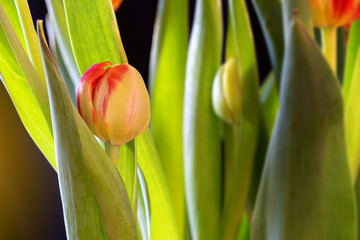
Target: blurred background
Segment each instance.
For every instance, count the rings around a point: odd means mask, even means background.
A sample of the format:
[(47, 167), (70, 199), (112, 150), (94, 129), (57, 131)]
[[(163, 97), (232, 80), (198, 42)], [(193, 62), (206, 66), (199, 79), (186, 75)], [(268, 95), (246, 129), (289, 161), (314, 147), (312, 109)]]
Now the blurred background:
[[(57, 176), (55, 172), (28, 135), (20, 120), (3, 84), (0, 84), (0, 183), (0, 240), (20, 240), (41, 239), (61, 240), (66, 239)], [(148, 65), (157, 0), (125, 0), (117, 13), (118, 21), (123, 42), (130, 64), (137, 68), (146, 82), (148, 78)], [(264, 79), (270, 68), (265, 45), (259, 25), (250, 2), (248, 1), (251, 19), (256, 42), (260, 73), (260, 78)], [(28, 0), (33, 19), (44, 19), (46, 8), (44, 0)], [(190, 0), (190, 24), (193, 17), (194, 0)], [(224, 12), (227, 10), (226, 0), (223, 0)], [(228, 18), (225, 13), (224, 19)]]

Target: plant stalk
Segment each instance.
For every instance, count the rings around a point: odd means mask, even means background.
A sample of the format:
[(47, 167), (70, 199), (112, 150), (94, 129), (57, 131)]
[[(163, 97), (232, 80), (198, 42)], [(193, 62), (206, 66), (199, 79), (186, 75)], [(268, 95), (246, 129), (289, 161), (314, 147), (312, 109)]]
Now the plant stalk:
[(113, 162), (117, 169), (118, 166), (119, 160), (120, 149), (121, 145), (113, 145), (109, 142), (106, 142), (105, 145), (105, 151)]
[(322, 37), (322, 45), (323, 53), (329, 64), (335, 75), (336, 75), (337, 65), (337, 28), (335, 27), (331, 27), (327, 28), (323, 28), (321, 29)]
[(132, 205), (134, 217), (135, 219), (135, 223), (137, 220), (137, 215), (138, 191), (138, 179), (137, 170), (138, 166), (137, 159), (137, 142), (135, 137), (134, 142), (134, 162), (134, 182), (133, 199), (133, 205)]

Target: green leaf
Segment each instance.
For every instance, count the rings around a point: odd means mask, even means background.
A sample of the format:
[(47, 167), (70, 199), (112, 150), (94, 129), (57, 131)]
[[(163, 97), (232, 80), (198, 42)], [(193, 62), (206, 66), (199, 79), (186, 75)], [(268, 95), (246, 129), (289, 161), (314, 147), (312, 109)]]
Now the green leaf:
[(45, 118), (50, 129), (51, 129), (51, 121), (49, 103), (45, 83), (41, 79), (29, 59), (11, 24), (1, 4), (0, 5), (0, 24), (4, 32), (10, 47), (7, 51), (11, 50), (20, 68), (27, 83), (34, 95), (39, 106)]
[(174, 240), (181, 239), (178, 231), (177, 224), (169, 192), (166, 183), (166, 179), (154, 144), (149, 130), (147, 130), (137, 138), (138, 149), (138, 162), (141, 169), (146, 180), (149, 194), (149, 198), (151, 213), (151, 227), (150, 238), (154, 240), (170, 239)]
[(346, 107), (347, 105), (353, 78), (354, 70), (360, 45), (360, 19), (351, 24), (351, 28), (350, 33), (347, 50), (346, 57), (346, 64), (344, 77), (343, 82), (343, 87), (344, 103)]
[(360, 98), (360, 83), (359, 79), (360, 71), (360, 49), (358, 49), (357, 57), (354, 68), (353, 77), (351, 84), (350, 90), (348, 96), (348, 101), (345, 107), (345, 119), (346, 139), (349, 161), (351, 176), (354, 184), (358, 173), (360, 161), (360, 148), (359, 150), (360, 142), (360, 110), (359, 106)]
[(120, 152), (118, 170), (123, 180), (126, 187), (128, 196), (130, 200), (131, 205), (133, 205), (133, 199), (135, 176), (136, 178), (135, 172), (137, 168), (135, 166), (135, 141), (133, 140), (128, 143), (122, 146), (120, 150)]
[(278, 86), (280, 84), (279, 81), (281, 77), (282, 63), (284, 51), (284, 39), (282, 13), (282, 4), (281, 0), (252, 0), (256, 10), (258, 16), (260, 20), (261, 25), (265, 38), (271, 61), (273, 66), (277, 81)]
[(185, 193), (183, 171), (182, 123), (183, 115), (183, 101), (185, 78), (185, 72), (188, 37), (188, 30), (187, 1), (181, 0), (162, 0), (158, 2), (157, 15), (154, 29), (153, 42), (150, 63), (150, 89), (152, 117), (151, 124), (151, 130), (161, 161), (169, 188), (172, 202), (174, 207), (180, 234), (180, 239), (184, 238), (186, 225)]
[(93, 64), (106, 61), (111, 61), (114, 65), (122, 62), (120, 55), (120, 48), (116, 39), (116, 34), (113, 27), (113, 23), (117, 26), (115, 17), (111, 2), (107, 0), (99, 0), (95, 1), (91, 0), (64, 0), (65, 11), (71, 42), (77, 64), (81, 73), (83, 73)]
[(356, 212), (354, 194), (347, 159), (345, 140), (343, 103), (340, 86), (317, 45), (311, 38), (298, 19), (292, 23), (285, 54), (279, 113), (269, 147), (261, 183), (252, 220), (251, 239), (291, 239), (296, 240), (341, 239), (352, 240), (356, 239)]
[(147, 186), (145, 178), (140, 168), (138, 168), (138, 180), (139, 178), (138, 185), (139, 190), (138, 201), (138, 211), (137, 213), (139, 226), (143, 240), (150, 240), (150, 233), (151, 225), (150, 227), (151, 222), (150, 217), (150, 208), (149, 195)]
[(260, 91), (262, 108), (264, 113), (264, 118), (268, 135), (271, 136), (275, 121), (277, 116), (279, 105), (279, 97), (278, 88), (277, 90), (275, 75), (272, 73), (270, 73), (262, 86)]
[(41, 49), (44, 63), (49, 94), (54, 137), (56, 158), (58, 169), (58, 175), (67, 235), (67, 239), (99, 239), (101, 235), (101, 227), (96, 199), (92, 189), (91, 180), (86, 166), (81, 144), (79, 133), (74, 113), (72, 104), (64, 83), (49, 50), (46, 45), (42, 26), (42, 22), (38, 23), (39, 38), (42, 46)]
[[(56, 169), (55, 153), (52, 133), (52, 129), (49, 128), (47, 120), (50, 121), (50, 111), (47, 119), (43, 114), (37, 100), (27, 82), (15, 56), (14, 52), (8, 40), (16, 42), (19, 48), (14, 50), (17, 51), (17, 55), (26, 54), (21, 46), (26, 46), (22, 34), (20, 24), (15, 17), (16, 11), (14, 1), (5, 1), (5, 6), (7, 10), (7, 14), (12, 18), (12, 25), (17, 26), (14, 31), (9, 23), (5, 15), (2, 14), (2, 24), (7, 24), (7, 32), (5, 33), (1, 24), (0, 29), (0, 69), (2, 81), (6, 87), (9, 94), (26, 129), (39, 148), (54, 168)], [(47, 97), (46, 87), (42, 87), (42, 95)], [(35, 76), (34, 80), (41, 82), (40, 78)], [(28, 76), (28, 79), (33, 80), (32, 76)], [(31, 64), (28, 58), (26, 63)], [(13, 2), (13, 6), (8, 4)], [(32, 74), (36, 71), (33, 69)], [(27, 66), (31, 68), (31, 65)], [(1, 4), (0, 9), (2, 9)]]
[(221, 154), (220, 121), (215, 115), (212, 106), (211, 94), (213, 81), (217, 71), (220, 66), (222, 45), (222, 27), (221, 8), (220, 1), (216, 0), (202, 0), (197, 2), (195, 12), (192, 34), (190, 40), (187, 60), (184, 101), (183, 136), (185, 188), (190, 230), (193, 239), (220, 239), (221, 192)]
[[(45, 0), (50, 20), (56, 39), (56, 43), (58, 44), (61, 55), (57, 57), (62, 59), (72, 81), (72, 84), (76, 89), (81, 77), (75, 58), (70, 41), (69, 32), (67, 24), (63, 0)], [(71, 96), (73, 99), (77, 96), (73, 94)]]
[(4, 0), (0, 0), (0, 2), (5, 11), (8, 18), (11, 23), (12, 26), (24, 49), (27, 51), (25, 40), (22, 30), (19, 17), (17, 11), (15, 3), (15, 1)]
[[(48, 48), (42, 32), (40, 38), (44, 61), (46, 65), (47, 78), (48, 84), (52, 84), (49, 90), (52, 101), (52, 111), (58, 110), (57, 115), (52, 114), (60, 119), (53, 120), (57, 123), (54, 128), (58, 132), (60, 139), (54, 138), (60, 148), (62, 145), (66, 149), (57, 151), (57, 157), (61, 159), (68, 155), (63, 155), (67, 148), (73, 151), (82, 152), (82, 157), (87, 168), (91, 181), (91, 187), (96, 199), (101, 219), (101, 225), (107, 239), (136, 239), (137, 232), (136, 225), (124, 184), (118, 171), (92, 134), (73, 105), (66, 89), (65, 83), (61, 77), (59, 72)], [(62, 137), (61, 132), (67, 127), (71, 127), (69, 135)], [(67, 121), (75, 118), (77, 126)], [(85, 169), (82, 174), (76, 177), (81, 178), (84, 173), (86, 176)], [(76, 138), (77, 130), (80, 138)], [(76, 148), (72, 149), (73, 143)], [(61, 115), (66, 116), (62, 119)], [(97, 238), (88, 238), (92, 240)], [(54, 107), (59, 106), (59, 109)]]
[(44, 84), (46, 84), (45, 75), (41, 57), (40, 48), (38, 42), (31, 15), (27, 0), (15, 0), (15, 2), (22, 29), (23, 33), (25, 36), (25, 40), (28, 54), (31, 61)]
[(306, 30), (312, 38), (314, 38), (312, 16), (310, 6), (310, 1), (298, 0), (282, 0), (283, 10), (283, 15), (284, 35), (286, 42), (287, 40), (290, 32), (291, 24), (295, 16), (299, 17), (303, 23)]
[(228, 59), (234, 56), (238, 59), (239, 68), (239, 74), (243, 93), (242, 102), (242, 114), (239, 123), (234, 126), (227, 126), (225, 130), (225, 157), (224, 200), (222, 221), (223, 235), (223, 239), (235, 239), (237, 235), (248, 195), (252, 172), (258, 141), (261, 111), (260, 106), (258, 90), (258, 81), (257, 64), (253, 39), (249, 20), (246, 8), (245, 1), (229, 0), (230, 19), (229, 23), (228, 42), (226, 52), (226, 58)]

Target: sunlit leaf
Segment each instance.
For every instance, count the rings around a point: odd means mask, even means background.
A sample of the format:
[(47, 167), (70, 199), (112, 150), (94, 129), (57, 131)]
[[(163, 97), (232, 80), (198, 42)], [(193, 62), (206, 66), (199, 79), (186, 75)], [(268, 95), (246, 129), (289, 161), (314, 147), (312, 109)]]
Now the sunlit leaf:
[(207, 0), (205, 1), (197, 1), (194, 19), (187, 58), (184, 100), (183, 135), (185, 186), (190, 231), (192, 239), (220, 239), (221, 195), (221, 154), (220, 123), (219, 119), (215, 116), (212, 106), (211, 94), (213, 81), (217, 71), (220, 66), (222, 45), (222, 29), (221, 8), (220, 1)]
[[(48, 84), (53, 84), (49, 89), (49, 94), (52, 100), (52, 114), (55, 124), (54, 131), (58, 133), (55, 137), (55, 142), (59, 148), (57, 152), (57, 160), (64, 159), (64, 167), (69, 168), (73, 163), (66, 158), (67, 155), (71, 156), (75, 152), (82, 153), (75, 159), (82, 158), (87, 169), (77, 173), (78, 174), (74, 181), (83, 177), (89, 176), (91, 180), (91, 188), (95, 196), (100, 215), (101, 223), (104, 233), (107, 239), (136, 239), (137, 232), (136, 225), (124, 184), (116, 168), (94, 137), (84, 122), (74, 106), (66, 89), (65, 83), (61, 77), (58, 69), (47, 45), (42, 30), (40, 36), (44, 62), (46, 67), (47, 79)], [(68, 127), (70, 132), (68, 135), (61, 135), (68, 132), (62, 128)], [(90, 196), (90, 190), (85, 189), (84, 194)], [(78, 163), (78, 167), (84, 168), (84, 164)], [(68, 187), (75, 185), (75, 182), (71, 182)], [(70, 121), (72, 119), (76, 120), (76, 125)], [(69, 151), (66, 156), (61, 154)], [(78, 132), (78, 138), (76, 138), (76, 132)], [(71, 213), (78, 209), (72, 209)], [(69, 224), (76, 222), (72, 220)], [(70, 140), (73, 136), (75, 140)], [(70, 135), (73, 131), (74, 136)], [(60, 119), (54, 119), (55, 116)], [(67, 202), (62, 204), (66, 206)], [(96, 237), (90, 237), (91, 240)], [(65, 169), (65, 173), (69, 171)], [(74, 197), (77, 194), (73, 193)]]
[(188, 36), (188, 30), (187, 1), (183, 0), (162, 0), (158, 2), (157, 15), (154, 30), (152, 49), (150, 63), (150, 81), (151, 110), (152, 114), (151, 125), (151, 130), (161, 161), (169, 188), (171, 198), (174, 208), (180, 233), (182, 239), (185, 233), (186, 222), (185, 195), (183, 166), (182, 130), (183, 108), (183, 101), (185, 78), (185, 71)]
[(91, 183), (91, 179), (85, 163), (85, 157), (83, 153), (78, 129), (71, 102), (67, 90), (49, 50), (46, 46), (42, 25), (38, 25), (42, 49), (41, 47), (45, 69), (49, 95), (55, 147), (56, 158), (58, 169), (58, 176), (63, 208), (66, 230), (68, 239), (100, 239), (102, 232), (97, 204)]
[[(18, 26), (15, 28), (16, 34), (15, 34), (8, 22), (5, 15), (2, 15), (2, 24), (7, 24), (7, 30), (5, 35), (3, 27), (0, 28), (0, 67), (1, 77), (4, 84), (26, 129), (39, 148), (54, 168), (56, 169), (55, 153), (52, 132), (48, 126), (48, 122), (50, 119), (50, 111), (46, 119), (35, 97), (33, 92), (29, 86), (18, 63), (12, 48), (9, 43), (8, 38), (13, 42), (18, 42), (18, 54), (26, 55), (25, 50), (19, 46), (25, 46), (25, 42), (21, 43), (24, 39), (21, 32), (20, 23), (14, 24), (17, 22), (13, 15), (17, 13), (13, 1), (4, 1), (8, 3), (12, 2), (13, 6), (12, 10), (6, 5), (8, 8), (7, 14), (13, 17), (12, 25)], [(42, 96), (47, 97), (47, 93), (45, 87), (42, 87)], [(35, 77), (35, 81), (37, 79), (42, 83), (39, 77)], [(31, 64), (29, 58), (26, 63)], [(32, 72), (33, 74), (35, 72), (34, 68)], [(9, 14), (14, 11), (15, 13)], [(20, 39), (15, 36), (17, 35)]]

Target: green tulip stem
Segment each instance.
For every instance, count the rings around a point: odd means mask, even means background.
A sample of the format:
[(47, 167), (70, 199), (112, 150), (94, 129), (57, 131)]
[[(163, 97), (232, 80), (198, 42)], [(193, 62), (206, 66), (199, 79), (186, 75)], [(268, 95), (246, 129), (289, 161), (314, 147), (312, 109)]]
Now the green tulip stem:
[(106, 142), (105, 145), (105, 151), (113, 162), (117, 169), (118, 166), (119, 160), (120, 149), (121, 145), (113, 145), (109, 142)]
[(136, 223), (137, 219), (137, 212), (138, 188), (138, 181), (137, 170), (138, 166), (137, 157), (137, 142), (135, 137), (134, 142), (134, 161), (135, 159), (134, 166), (135, 164), (134, 170), (135, 168), (134, 175), (134, 184), (133, 199), (133, 203), (132, 207), (135, 220)]
[(322, 28), (321, 30), (322, 34), (322, 47), (324, 55), (333, 71), (335, 75), (336, 74), (337, 62), (337, 28), (335, 27), (330, 27), (326, 28)]

